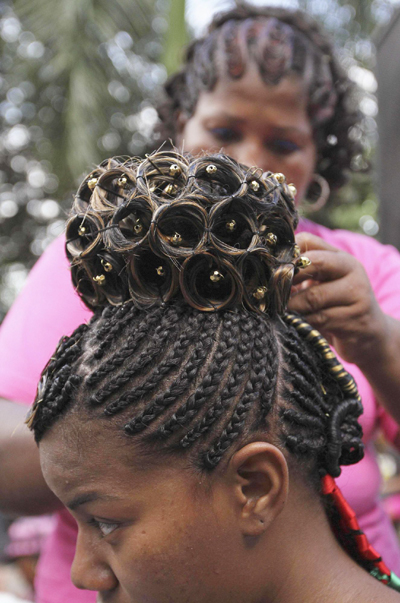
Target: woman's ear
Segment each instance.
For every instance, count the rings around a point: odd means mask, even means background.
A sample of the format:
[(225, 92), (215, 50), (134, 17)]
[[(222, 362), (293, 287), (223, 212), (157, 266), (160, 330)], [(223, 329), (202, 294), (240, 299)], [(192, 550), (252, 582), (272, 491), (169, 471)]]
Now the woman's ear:
[(245, 446), (235, 453), (229, 464), (230, 477), (233, 481), (234, 487), (235, 506), (239, 516), (239, 521), (242, 533), (247, 536), (259, 536), (268, 528), (284, 508), (288, 496), (289, 474), (286, 459), (280, 450), (271, 444), (264, 442), (254, 442)]

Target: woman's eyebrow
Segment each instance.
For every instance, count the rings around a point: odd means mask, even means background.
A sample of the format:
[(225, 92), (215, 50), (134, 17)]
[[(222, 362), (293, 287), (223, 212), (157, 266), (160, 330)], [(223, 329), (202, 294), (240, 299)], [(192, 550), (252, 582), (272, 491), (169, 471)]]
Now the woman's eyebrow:
[(103, 501), (118, 500), (118, 497), (111, 495), (107, 495), (99, 493), (95, 491), (94, 492), (90, 492), (79, 495), (74, 498), (68, 503), (66, 505), (69, 509), (74, 510), (78, 507), (88, 503), (93, 502), (99, 500)]

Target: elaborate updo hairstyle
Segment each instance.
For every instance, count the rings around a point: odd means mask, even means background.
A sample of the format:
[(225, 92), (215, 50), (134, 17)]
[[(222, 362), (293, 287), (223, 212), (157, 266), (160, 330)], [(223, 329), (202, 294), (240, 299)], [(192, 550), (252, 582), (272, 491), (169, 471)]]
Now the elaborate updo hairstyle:
[(294, 273), (310, 262), (300, 255), (294, 237), (297, 215), (294, 204), (295, 188), (285, 182), (285, 176), (248, 168), (221, 154), (193, 158), (173, 151), (153, 153), (143, 161), (111, 159), (87, 176), (78, 191), (67, 227), (66, 251), (71, 263), (72, 279), (80, 297), (96, 313), (89, 326), (82, 325), (70, 338), (64, 338), (43, 376), (32, 422), (37, 442), (57, 419), (78, 403), (109, 417), (114, 417), (126, 434), (137, 435), (144, 441), (157, 441), (164, 450), (188, 452), (197, 467), (210, 470), (218, 464), (228, 449), (259, 431), (279, 430), (279, 438), (294, 457), (310, 460), (314, 475), (340, 475), (340, 465), (353, 463), (362, 457), (361, 428), (356, 420), (362, 409), (354, 382), (340, 365), (321, 336), (298, 318), (285, 313)]
[(318, 23), (304, 12), (274, 7), (258, 7), (241, 2), (239, 7), (216, 15), (204, 37), (195, 40), (186, 51), (182, 69), (169, 78), (165, 86), (165, 99), (158, 109), (160, 120), (159, 132), (162, 140), (170, 139), (176, 141), (177, 116), (181, 112), (189, 117), (194, 113), (199, 96), (203, 92), (212, 91), (222, 76), (238, 80), (244, 75), (250, 64), (255, 64), (263, 81), (268, 85), (276, 85), (286, 76), (294, 74), (302, 79), (308, 92), (308, 114), (313, 128), (318, 153), (316, 171), (325, 178), (331, 189), (339, 188), (347, 181), (347, 171), (352, 169), (352, 159), (363, 151), (360, 143), (352, 138), (351, 130), (360, 120), (355, 84), (351, 81), (337, 59), (330, 37)]
[(103, 420), (129, 443), (130, 437), (148, 457), (184, 455), (194, 471), (210, 472), (224, 465), (238, 448), (251, 441), (268, 439), (282, 448), (293, 471), (300, 472), (317, 492), (326, 494), (328, 514), (338, 530), (338, 536), (356, 560), (368, 569), (383, 572), (376, 552), (364, 551), (364, 534), (343, 519), (343, 507), (332, 478), (341, 474), (340, 466), (355, 463), (363, 457), (362, 431), (357, 419), (363, 410), (355, 384), (320, 334), (299, 318), (285, 311), (294, 273), (308, 264), (295, 244), (294, 230), (297, 220), (293, 199), (295, 191), (283, 176), (245, 167), (221, 154), (195, 158), (171, 151), (154, 153), (145, 159), (109, 160), (86, 177), (77, 194), (67, 228), (66, 246), (76, 290), (94, 314), (89, 324), (79, 326), (71, 336), (63, 338), (42, 375), (34, 405), (27, 421), (38, 443), (57, 421), (67, 420), (72, 410), (86, 421)]

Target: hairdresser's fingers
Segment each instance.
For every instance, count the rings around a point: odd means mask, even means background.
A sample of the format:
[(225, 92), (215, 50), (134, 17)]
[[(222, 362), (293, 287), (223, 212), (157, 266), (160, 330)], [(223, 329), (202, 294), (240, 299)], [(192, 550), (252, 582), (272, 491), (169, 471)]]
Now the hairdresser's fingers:
[(340, 278), (355, 270), (363, 269), (361, 265), (354, 257), (345, 252), (339, 251), (324, 250), (323, 249), (310, 251), (305, 256), (311, 260), (311, 265), (304, 269), (300, 269), (294, 280), (294, 284), (302, 283), (305, 280), (312, 279), (318, 281), (332, 281)]
[(288, 306), (289, 310), (297, 312), (306, 317), (311, 314), (330, 308), (354, 305), (358, 303), (359, 299), (357, 293), (345, 279), (333, 281), (319, 284), (313, 283), (307, 287), (297, 291), (290, 299)]
[(304, 232), (296, 234), (296, 242), (299, 246), (302, 254), (307, 254), (308, 251), (322, 249), (320, 250), (334, 251), (338, 252), (340, 250), (331, 245), (319, 237), (310, 233)]

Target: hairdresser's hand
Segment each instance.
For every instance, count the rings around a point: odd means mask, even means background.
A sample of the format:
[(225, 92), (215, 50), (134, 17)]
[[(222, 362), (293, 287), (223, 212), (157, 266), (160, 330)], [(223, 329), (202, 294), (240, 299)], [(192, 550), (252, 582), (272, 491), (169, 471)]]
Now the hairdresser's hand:
[(377, 354), (386, 350), (390, 336), (390, 318), (383, 313), (376, 299), (366, 273), (361, 263), (349, 254), (333, 247), (320, 238), (308, 233), (301, 233), (295, 237), (302, 254), (310, 259), (313, 264), (297, 273), (288, 309), (301, 313), (309, 323), (320, 331), (334, 347), (342, 358), (357, 365), (367, 372), (370, 364), (376, 362)]

